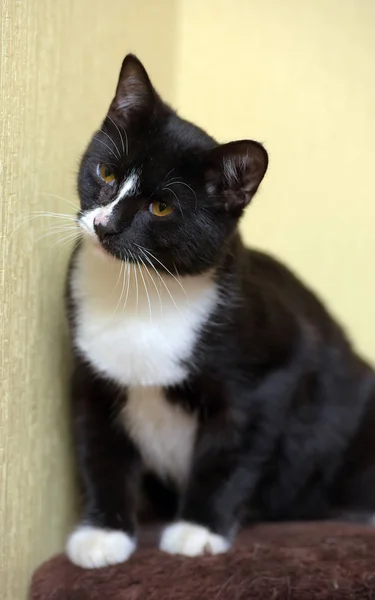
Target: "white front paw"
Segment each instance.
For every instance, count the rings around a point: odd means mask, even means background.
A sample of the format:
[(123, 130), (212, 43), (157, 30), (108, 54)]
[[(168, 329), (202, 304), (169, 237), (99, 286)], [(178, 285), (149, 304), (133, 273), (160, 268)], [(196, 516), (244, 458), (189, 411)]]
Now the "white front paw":
[(225, 538), (211, 532), (206, 527), (187, 522), (181, 521), (167, 527), (163, 532), (160, 544), (160, 549), (171, 554), (179, 554), (187, 556), (196, 556), (204, 554), (217, 554), (226, 552), (230, 546), (230, 542)]
[(108, 530), (90, 526), (80, 526), (69, 537), (66, 547), (66, 553), (69, 558), (74, 564), (84, 568), (98, 568), (116, 564), (126, 561), (136, 548), (135, 541), (122, 531)]

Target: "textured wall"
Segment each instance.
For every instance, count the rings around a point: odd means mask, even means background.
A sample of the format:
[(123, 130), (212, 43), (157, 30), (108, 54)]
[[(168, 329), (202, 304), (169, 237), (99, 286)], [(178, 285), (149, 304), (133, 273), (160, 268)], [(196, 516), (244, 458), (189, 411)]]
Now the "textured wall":
[[(68, 249), (58, 231), (50, 228), (62, 222), (55, 218), (25, 221), (17, 228), (21, 219), (36, 210), (72, 212), (71, 204), (52, 193), (75, 202), (74, 181), (79, 155), (93, 128), (97, 126), (111, 98), (122, 58), (128, 50), (136, 51), (149, 67), (160, 89), (171, 99), (172, 93), (174, 26), (173, 2), (111, 0), (108, 8), (99, 0), (30, 0), (26, 2), (1, 0), (0, 120), (0, 204), (1, 226), (0, 273), (0, 541), (0, 600), (23, 600), (31, 571), (41, 561), (62, 547), (66, 531), (73, 518), (74, 499), (66, 409), (66, 374), (68, 369), (62, 312), (62, 285)], [(155, 25), (159, 22), (163, 24), (163, 35)], [(55, 234), (40, 240), (48, 231)]]
[(248, 212), (243, 226), (247, 242), (273, 251), (283, 257), (329, 301), (336, 313), (347, 326), (361, 350), (375, 361), (375, 330), (374, 319), (375, 271), (373, 264), (375, 253), (375, 180), (374, 176), (375, 102), (374, 60), (375, 54), (375, 1), (368, 0), (181, 0), (179, 4), (179, 51), (177, 81), (177, 105), (186, 116), (197, 121), (223, 141), (250, 136), (264, 142), (270, 154), (270, 168), (261, 192)]
[(61, 222), (55, 218), (18, 222), (35, 210), (72, 212), (71, 201), (75, 202), (74, 176), (82, 147), (107, 106), (122, 57), (129, 50), (136, 51), (148, 67), (160, 91), (188, 117), (194, 119), (223, 140), (248, 136), (265, 141), (271, 155), (270, 172), (259, 196), (244, 223), (245, 238), (284, 257), (328, 299), (364, 351), (375, 359), (375, 331), (373, 319), (375, 235), (373, 157), (375, 89), (373, 73), (375, 5), (373, 0), (284, 0), (198, 0), (112, 0), (108, 7), (99, 0), (1, 0), (0, 110), (0, 388), (0, 596), (2, 600), (23, 600), (30, 572), (39, 562), (61, 547), (65, 533), (73, 518), (74, 498), (66, 410), (66, 373), (68, 368), (62, 313), (62, 285), (68, 250), (61, 233), (51, 227)]

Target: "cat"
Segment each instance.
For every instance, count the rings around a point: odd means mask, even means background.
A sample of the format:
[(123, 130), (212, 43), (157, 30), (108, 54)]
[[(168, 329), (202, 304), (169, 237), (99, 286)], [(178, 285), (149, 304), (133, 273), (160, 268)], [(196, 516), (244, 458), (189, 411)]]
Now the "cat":
[(343, 331), (312, 292), (287, 268), (266, 254), (245, 248), (238, 231), (240, 217), (258, 189), (267, 169), (268, 155), (262, 144), (246, 139), (220, 145), (201, 129), (178, 116), (159, 96), (141, 62), (133, 55), (124, 57), (115, 96), (100, 129), (94, 135), (83, 156), (77, 181), (81, 208), (76, 218), (83, 235), (77, 250), (73, 252), (67, 280), (67, 312), (73, 352), (72, 403), (76, 448), (84, 502), (82, 521), (68, 538), (66, 552), (73, 563), (89, 569), (126, 561), (136, 548), (137, 515), (142, 488), (170, 521), (161, 534), (160, 548), (167, 553), (194, 556), (227, 552), (241, 526), (246, 520), (316, 519), (354, 515), (371, 522), (375, 504), (375, 375), (370, 366), (355, 354)]

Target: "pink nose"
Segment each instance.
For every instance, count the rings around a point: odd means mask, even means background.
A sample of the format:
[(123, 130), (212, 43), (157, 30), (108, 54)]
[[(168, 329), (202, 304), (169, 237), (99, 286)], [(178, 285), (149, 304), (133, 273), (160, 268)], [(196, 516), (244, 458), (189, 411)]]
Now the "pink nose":
[(103, 212), (104, 213), (100, 213), (94, 217), (94, 226), (100, 225), (105, 226), (108, 224), (109, 219), (109, 215)]

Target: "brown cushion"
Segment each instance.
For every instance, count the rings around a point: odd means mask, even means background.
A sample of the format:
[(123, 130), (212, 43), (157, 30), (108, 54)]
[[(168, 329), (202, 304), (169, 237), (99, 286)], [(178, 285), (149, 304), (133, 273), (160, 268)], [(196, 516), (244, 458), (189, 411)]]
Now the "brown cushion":
[(293, 524), (260, 525), (242, 532), (232, 550), (226, 555), (195, 558), (173, 557), (160, 552), (155, 546), (156, 529), (144, 532), (141, 547), (127, 563), (98, 570), (84, 570), (74, 566), (62, 555), (56, 556), (41, 566), (33, 576), (30, 596), (32, 600), (270, 600), (365, 600), (375, 599), (375, 529), (348, 524), (326, 523), (297, 523)]

